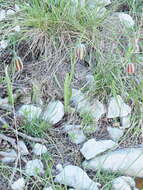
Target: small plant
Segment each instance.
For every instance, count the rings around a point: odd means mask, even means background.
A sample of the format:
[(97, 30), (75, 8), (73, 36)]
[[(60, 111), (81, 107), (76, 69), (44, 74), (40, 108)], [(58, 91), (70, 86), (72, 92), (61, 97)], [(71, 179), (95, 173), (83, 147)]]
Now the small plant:
[(8, 73), (8, 65), (5, 69), (5, 79), (7, 86), (8, 96), (8, 100), (9, 104), (14, 105), (14, 101), (13, 92), (13, 88), (11, 80)]
[(37, 119), (33, 120), (30, 122), (25, 121), (24, 125), (21, 126), (21, 129), (27, 133), (25, 134), (29, 134), (36, 137), (38, 136), (39, 137), (43, 137), (45, 136), (45, 132), (47, 132), (51, 127), (51, 125), (44, 121), (41, 121)]

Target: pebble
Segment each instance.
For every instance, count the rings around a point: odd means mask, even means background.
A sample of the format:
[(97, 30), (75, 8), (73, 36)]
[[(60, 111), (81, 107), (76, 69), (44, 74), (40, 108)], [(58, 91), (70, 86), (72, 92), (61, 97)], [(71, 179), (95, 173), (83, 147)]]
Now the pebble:
[(95, 139), (91, 139), (89, 140), (86, 142), (85, 142), (83, 146), (80, 150), (80, 151), (87, 160), (89, 160), (102, 153), (117, 146), (117, 143), (113, 142), (115, 141), (109, 140), (104, 140), (96, 141)]
[(25, 171), (28, 176), (36, 176), (42, 174), (44, 174), (44, 167), (42, 162), (40, 161), (42, 160), (34, 159), (36, 160), (32, 160), (28, 161), (25, 167)]
[(112, 172), (118, 172), (123, 175), (127, 175), (130, 176), (143, 178), (143, 148), (124, 148), (114, 151), (105, 153), (104, 155), (101, 155), (92, 159), (88, 161), (84, 161), (83, 163), (83, 167), (86, 168), (96, 171), (98, 170)]
[(57, 101), (50, 102), (48, 105), (46, 110), (43, 114), (42, 119), (49, 122), (49, 123), (54, 125), (55, 124), (57, 123), (63, 118), (64, 114), (64, 105), (61, 103), (63, 102), (61, 102), (57, 100)]
[(15, 150), (11, 149), (13, 150), (11, 150), (8, 152), (6, 152), (0, 151), (0, 161), (2, 161), (4, 163), (10, 163), (14, 162), (17, 158), (17, 152), (16, 154)]
[(38, 156), (39, 155), (41, 155), (47, 153), (48, 150), (47, 150), (46, 146), (38, 143), (37, 142), (34, 146), (33, 150), (32, 151), (34, 154)]
[(21, 29), (19, 25), (18, 25), (16, 26), (12, 29), (12, 30), (16, 32), (20, 32)]
[(24, 190), (25, 185), (25, 181), (23, 177), (21, 178), (20, 178), (11, 185), (11, 188), (14, 190)]
[(107, 119), (108, 118), (113, 118), (120, 117), (124, 117), (131, 113), (131, 109), (130, 106), (129, 106), (126, 104), (124, 102), (121, 96), (119, 95), (115, 96), (117, 97), (112, 97), (109, 102), (108, 109)]
[(63, 168), (62, 164), (57, 164), (56, 166), (56, 170), (60, 172), (64, 169)]
[(131, 177), (121, 176), (122, 177), (115, 178), (112, 182), (112, 186), (111, 190), (137, 190), (137, 188), (135, 186), (135, 182)]
[(1, 41), (0, 42), (0, 49), (6, 49), (8, 45), (8, 41), (7, 40), (3, 40)]
[(41, 118), (40, 117), (40, 115), (42, 111), (40, 107), (37, 107), (33, 105), (23, 105), (23, 107), (22, 105), (18, 111), (18, 115), (22, 116), (29, 120), (30, 121), (37, 119)]
[(111, 127), (107, 127), (107, 130), (110, 136), (113, 141), (118, 142), (121, 137), (123, 136), (124, 132), (122, 129), (117, 128), (113, 127), (115, 128)]
[(98, 187), (96, 183), (88, 177), (88, 175), (79, 167), (72, 165), (67, 165), (69, 166), (65, 166), (63, 170), (55, 177), (55, 182), (58, 183), (69, 186), (70, 187), (72, 187), (79, 190), (98, 190)]
[(21, 155), (28, 155), (29, 153), (29, 152), (26, 145), (25, 145), (24, 141), (19, 141), (17, 142), (18, 150), (19, 152), (20, 150)]
[(82, 143), (86, 140), (86, 136), (84, 135), (83, 130), (82, 130), (80, 125), (65, 125), (64, 127), (64, 131), (67, 132), (72, 143), (78, 144)]

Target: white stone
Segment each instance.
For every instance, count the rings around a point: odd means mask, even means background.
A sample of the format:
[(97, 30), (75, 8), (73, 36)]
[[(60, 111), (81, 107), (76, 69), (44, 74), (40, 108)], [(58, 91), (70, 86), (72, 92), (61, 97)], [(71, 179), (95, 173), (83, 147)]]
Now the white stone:
[(126, 175), (135, 177), (139, 177), (143, 178), (143, 148), (123, 148), (125, 149), (121, 149), (111, 152), (109, 152), (105, 154), (94, 158), (88, 161), (84, 161), (83, 163), (83, 167), (97, 171), (97, 170), (113, 172), (118, 172), (123, 175)]
[(62, 172), (60, 172), (57, 176), (56, 175), (55, 182), (72, 187), (79, 190), (98, 190), (97, 184), (89, 178), (87, 174), (80, 168), (76, 166), (70, 165), (69, 165), (65, 167)]
[(54, 125), (55, 124), (57, 123), (63, 118), (64, 114), (64, 108), (63, 104), (59, 101), (54, 101), (49, 103), (47, 108), (45, 112), (44, 112), (42, 117), (44, 121), (45, 120), (49, 122), (49, 123)]
[(11, 188), (14, 190), (24, 190), (25, 185), (25, 181), (23, 177), (21, 178), (20, 178), (11, 185)]
[(131, 125), (131, 115), (130, 114), (124, 117), (120, 117), (121, 125), (122, 125), (121, 128), (124, 129), (129, 128)]
[(125, 13), (118, 13), (118, 18), (119, 16), (120, 21), (126, 28), (130, 28), (134, 27), (135, 23), (131, 16)]
[(12, 29), (16, 32), (20, 32), (20, 30), (21, 30), (19, 25), (16, 26)]
[(64, 131), (68, 133), (69, 136), (71, 141), (76, 144), (79, 144), (85, 141), (86, 140), (86, 136), (84, 135), (83, 130), (82, 130), (80, 125), (65, 125), (64, 127)]
[(112, 140), (118, 142), (119, 139), (123, 136), (124, 132), (122, 129), (110, 127), (107, 127), (107, 130)]
[(16, 12), (14, 10), (10, 9), (8, 10), (7, 10), (6, 14), (10, 16), (14, 15)]
[(3, 21), (5, 19), (6, 15), (6, 11), (4, 10), (0, 10), (0, 21)]
[(83, 146), (80, 150), (84, 157), (88, 160), (92, 158), (93, 158), (101, 153), (102, 153), (108, 150), (116, 147), (117, 145), (118, 144), (111, 140), (104, 140), (96, 141), (95, 139), (91, 139), (89, 140), (86, 142), (85, 142)]
[(28, 155), (29, 153), (29, 152), (24, 142), (25, 141), (19, 141), (17, 142), (18, 150), (19, 152), (20, 150), (20, 154), (23, 155)]
[(102, 115), (106, 113), (105, 107), (104, 106), (100, 101), (96, 100), (95, 99), (93, 103), (90, 103), (85, 96), (80, 90), (72, 89), (72, 95), (71, 100), (74, 105), (79, 113), (84, 114), (89, 114), (93, 119), (98, 120), (100, 119)]
[(56, 166), (56, 170), (60, 172), (64, 169), (63, 168), (62, 164), (57, 164)]
[(17, 158), (17, 152), (16, 154), (15, 150), (12, 149), (11, 151), (7, 152), (0, 151), (0, 160), (4, 163), (10, 163), (14, 162)]
[(93, 117), (95, 120), (99, 120), (106, 112), (105, 106), (98, 100), (95, 100), (94, 103), (91, 108), (92, 108), (91, 112), (93, 116)]
[(8, 41), (7, 40), (3, 40), (1, 41), (0, 42), (0, 49), (6, 49), (8, 45)]
[(36, 176), (42, 174), (44, 174), (44, 170), (43, 163), (42, 164), (41, 160), (35, 159), (36, 160), (32, 160), (28, 161), (25, 167), (25, 171), (28, 176)]
[(15, 11), (18, 11), (16, 12), (20, 11), (20, 7), (17, 5), (15, 5)]
[(41, 155), (47, 153), (48, 150), (47, 150), (46, 146), (38, 143), (36, 143), (32, 151), (35, 155)]
[(53, 190), (53, 188), (51, 187), (47, 187), (42, 190)]
[(115, 178), (112, 182), (112, 189), (110, 190), (137, 190), (135, 186), (135, 182), (131, 177), (121, 176), (122, 177)]
[(91, 74), (87, 74), (86, 77), (87, 85), (92, 86), (90, 87), (94, 87), (95, 83), (94, 76)]
[(107, 119), (108, 118), (113, 118), (120, 117), (124, 117), (131, 113), (131, 109), (129, 105), (128, 107), (128, 105), (124, 103), (123, 98), (122, 100), (121, 96), (117, 95), (117, 97), (112, 97), (109, 102), (108, 109)]
[(85, 112), (88, 112), (89, 110), (90, 105), (85, 96), (81, 91), (76, 89), (72, 89), (72, 95), (71, 100), (74, 105), (77, 109), (77, 111), (82, 112), (82, 108), (83, 110), (84, 108), (83, 113)]
[(88, 0), (87, 3), (87, 5), (91, 8), (103, 7), (108, 5), (112, 3), (111, 2), (110, 0)]
[(37, 107), (33, 105), (25, 105), (21, 106), (18, 112), (19, 115), (25, 117), (26, 118), (30, 121), (37, 119), (39, 119), (40, 115), (42, 111), (40, 107)]

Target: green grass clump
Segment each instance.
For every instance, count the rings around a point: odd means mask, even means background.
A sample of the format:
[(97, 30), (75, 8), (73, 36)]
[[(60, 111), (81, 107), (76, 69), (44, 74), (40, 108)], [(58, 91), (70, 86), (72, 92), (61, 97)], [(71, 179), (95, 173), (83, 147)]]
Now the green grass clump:
[(35, 137), (45, 137), (45, 133), (48, 132), (48, 131), (51, 127), (51, 125), (44, 121), (41, 121), (37, 119), (34, 120), (34, 118), (31, 122), (25, 121), (25, 124), (22, 125), (21, 128), (25, 133), (31, 135)]

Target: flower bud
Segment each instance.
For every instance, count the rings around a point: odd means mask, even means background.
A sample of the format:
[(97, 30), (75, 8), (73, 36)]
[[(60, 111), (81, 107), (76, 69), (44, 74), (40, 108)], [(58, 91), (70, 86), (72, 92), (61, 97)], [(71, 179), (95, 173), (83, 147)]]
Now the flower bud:
[(16, 57), (15, 62), (16, 70), (19, 71), (23, 70), (23, 63), (20, 57)]
[(134, 63), (128, 63), (127, 70), (128, 73), (130, 74), (134, 74), (135, 72), (135, 68)]
[(79, 60), (83, 60), (86, 54), (86, 48), (84, 44), (78, 44), (76, 48), (76, 56)]

